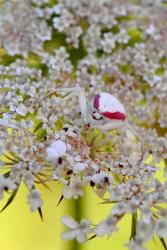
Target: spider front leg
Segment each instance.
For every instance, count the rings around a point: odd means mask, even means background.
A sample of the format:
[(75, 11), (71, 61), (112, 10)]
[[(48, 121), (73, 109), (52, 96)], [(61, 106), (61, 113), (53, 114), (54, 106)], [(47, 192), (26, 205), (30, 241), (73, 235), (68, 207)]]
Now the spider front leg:
[(80, 106), (81, 114), (83, 117), (85, 123), (87, 124), (88, 123), (87, 118), (87, 106), (86, 99), (83, 89), (79, 87), (78, 91), (79, 89), (79, 102)]
[(110, 122), (109, 122), (103, 125), (99, 126), (97, 126), (97, 130), (98, 129), (105, 135), (107, 136), (101, 141), (100, 145), (104, 144), (107, 140), (111, 140), (112, 142), (112, 138), (111, 135), (107, 132), (113, 129), (115, 129), (121, 127), (123, 122), (121, 121), (112, 121)]
[(63, 97), (63, 101), (66, 101), (71, 98), (75, 96), (78, 96), (79, 100), (79, 102), (81, 114), (83, 118), (85, 123), (89, 123), (87, 121), (87, 106), (85, 94), (83, 88), (81, 88), (81, 87), (77, 85), (76, 87), (68, 88), (59, 88), (55, 89), (55, 91), (49, 94), (52, 95), (57, 92), (62, 92), (67, 93), (67, 95)]
[(104, 130), (107, 131), (118, 128), (122, 126), (124, 122), (122, 121), (113, 121), (109, 122), (105, 124), (98, 127), (100, 129), (104, 131)]
[[(144, 156), (144, 148), (143, 141), (140, 137), (136, 130), (133, 127), (128, 121), (112, 121), (110, 122), (105, 124), (99, 127), (100, 130), (103, 131), (107, 131), (113, 129), (124, 127), (132, 133), (138, 140), (139, 141), (141, 150), (141, 154), (140, 161), (143, 160)], [(103, 140), (107, 140), (108, 138), (108, 136), (105, 136), (107, 137)], [(110, 136), (108, 132), (107, 134)]]
[(106, 137), (102, 140), (100, 145), (104, 143), (108, 140), (111, 140), (112, 142), (112, 139), (109, 133), (107, 132), (110, 130), (120, 128), (124, 126), (127, 129), (139, 140), (141, 148), (141, 156), (140, 161), (143, 160), (144, 156), (144, 147), (142, 139), (140, 138), (138, 134), (129, 122), (125, 121), (113, 121), (109, 122), (103, 125), (97, 127), (102, 133), (106, 135)]
[(140, 144), (141, 150), (141, 157), (139, 161), (142, 161), (144, 158), (144, 146), (142, 138), (140, 137), (138, 133), (132, 125), (127, 121), (124, 123), (126, 128), (130, 131), (131, 131), (131, 132), (138, 140)]

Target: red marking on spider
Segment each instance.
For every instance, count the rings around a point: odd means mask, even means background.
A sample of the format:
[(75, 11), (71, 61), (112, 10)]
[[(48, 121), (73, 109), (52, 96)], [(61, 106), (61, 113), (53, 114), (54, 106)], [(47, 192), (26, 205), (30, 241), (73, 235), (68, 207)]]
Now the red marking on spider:
[(112, 120), (120, 120), (124, 121), (126, 118), (125, 114), (124, 114), (120, 112), (113, 112), (115, 113), (107, 112), (108, 111), (104, 112), (103, 111), (102, 115)]
[(99, 106), (99, 102), (100, 96), (98, 93), (94, 98), (93, 104), (94, 108), (98, 110)]
[[(100, 93), (95, 96), (93, 102), (93, 107), (102, 114), (102, 115), (111, 120), (117, 120), (124, 121), (126, 119), (126, 115), (121, 111), (124, 109), (121, 103), (113, 96), (107, 93)], [(106, 111), (103, 110), (102, 112), (101, 108), (101, 103), (103, 107), (104, 110), (104, 105), (106, 105)], [(113, 111), (114, 112), (107, 110), (107, 106), (108, 104), (108, 108), (111, 110), (112, 107)], [(112, 99), (112, 103), (111, 101)], [(105, 104), (107, 103), (107, 105)], [(115, 108), (115, 112), (114, 110)], [(107, 102), (106, 101), (107, 99)]]

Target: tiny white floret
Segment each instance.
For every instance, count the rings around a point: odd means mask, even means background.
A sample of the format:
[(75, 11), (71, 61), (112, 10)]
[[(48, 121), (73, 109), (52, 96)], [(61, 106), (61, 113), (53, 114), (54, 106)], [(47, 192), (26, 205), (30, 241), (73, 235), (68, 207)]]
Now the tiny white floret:
[(66, 153), (67, 147), (65, 142), (60, 140), (55, 140), (57, 141), (52, 142), (51, 146), (46, 149), (47, 155), (47, 160), (49, 161), (53, 161), (57, 160), (57, 158), (62, 156)]
[(90, 221), (85, 219), (82, 219), (80, 223), (77, 222), (72, 218), (68, 216), (64, 216), (62, 219), (63, 224), (64, 224), (72, 230), (64, 232), (62, 234), (62, 239), (65, 240), (71, 240), (76, 238), (76, 240), (80, 243), (82, 243), (86, 241), (87, 239), (87, 234), (91, 232), (90, 227)]
[(79, 162), (75, 164), (73, 168), (74, 168), (74, 171), (79, 172), (84, 171), (87, 166), (87, 164)]
[(26, 116), (26, 115), (28, 111), (27, 107), (23, 104), (20, 104), (16, 109), (16, 113), (22, 116)]

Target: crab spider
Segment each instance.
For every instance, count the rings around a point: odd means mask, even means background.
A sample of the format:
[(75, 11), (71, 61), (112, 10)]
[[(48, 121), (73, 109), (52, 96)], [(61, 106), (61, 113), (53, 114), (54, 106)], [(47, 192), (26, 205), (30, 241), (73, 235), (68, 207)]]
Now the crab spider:
[(81, 114), (86, 124), (88, 124), (90, 119), (89, 115), (91, 115), (91, 118), (96, 121), (101, 120), (104, 118), (108, 118), (108, 122), (105, 124), (99, 127), (98, 125), (98, 127), (102, 129), (109, 130), (120, 127), (122, 124), (126, 117), (125, 112), (125, 110), (123, 106), (118, 99), (110, 94), (103, 92), (99, 94), (96, 95), (93, 100), (92, 105), (89, 104), (89, 108), (92, 110), (91, 114), (88, 114), (87, 111), (88, 107), (86, 99), (83, 88), (79, 87), (81, 86), (75, 86), (77, 87), (67, 88), (57, 88), (54, 92), (50, 93), (52, 94), (56, 92), (63, 92), (68, 94), (62, 99), (65, 101), (73, 97), (73, 96), (77, 96), (79, 97), (79, 101)]
[(106, 135), (105, 141), (106, 138), (111, 138), (110, 134), (108, 134), (108, 131), (124, 126), (134, 134), (139, 140), (141, 144), (141, 153), (142, 151), (141, 159), (143, 159), (144, 151), (143, 147), (143, 143), (138, 134), (137, 133), (126, 119), (126, 112), (124, 107), (122, 103), (114, 96), (110, 94), (105, 92), (101, 92), (95, 95), (91, 103), (87, 103), (84, 91), (84, 89), (77, 85), (76, 87), (66, 88), (57, 88), (54, 92), (50, 93), (52, 94), (56, 92), (63, 92), (68, 94), (63, 98), (63, 100), (67, 100), (73, 97), (74, 96), (78, 96), (81, 114), (86, 125), (87, 125), (95, 127), (100, 130), (100, 131)]

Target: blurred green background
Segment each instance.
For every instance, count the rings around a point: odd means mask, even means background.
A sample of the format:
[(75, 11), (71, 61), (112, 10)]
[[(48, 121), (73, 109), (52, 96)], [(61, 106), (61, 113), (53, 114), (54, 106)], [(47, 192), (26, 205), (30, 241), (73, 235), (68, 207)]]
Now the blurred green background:
[[(61, 224), (60, 219), (64, 214), (68, 214), (76, 216), (76, 210), (82, 216), (92, 220), (94, 224), (105, 218), (111, 208), (111, 204), (100, 204), (101, 200), (97, 198), (92, 189), (88, 187), (85, 191), (85, 196), (77, 201), (63, 200), (57, 208), (57, 203), (60, 197), (60, 192), (61, 188), (59, 184), (53, 183), (51, 187), (53, 191), (51, 192), (48, 190), (41, 188), (42, 195), (44, 203), (43, 210), (44, 221), (42, 222), (37, 212), (33, 213), (30, 212), (28, 207), (26, 195), (27, 193), (26, 188), (22, 185), (14, 201), (4, 212), (0, 214), (0, 249), (5, 250), (79, 250), (128, 250), (123, 244), (128, 241), (130, 234), (131, 217), (127, 215), (119, 224), (120, 233), (115, 233), (109, 238), (106, 237), (102, 238), (96, 238), (87, 242), (82, 245), (77, 245), (76, 242), (63, 242), (61, 239), (61, 232), (66, 228)], [(148, 246), (148, 250), (159, 250), (163, 249), (157, 240), (154, 242), (150, 242)], [(0, 202), (2, 207), (4, 202)]]

